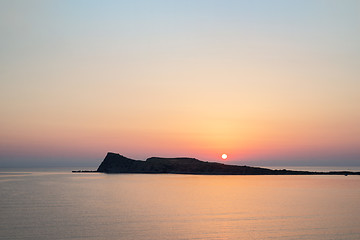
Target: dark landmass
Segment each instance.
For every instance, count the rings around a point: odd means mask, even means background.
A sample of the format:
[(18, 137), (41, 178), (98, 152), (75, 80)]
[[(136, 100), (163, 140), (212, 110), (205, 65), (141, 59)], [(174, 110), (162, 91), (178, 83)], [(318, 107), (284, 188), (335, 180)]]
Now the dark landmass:
[(162, 173), (181, 174), (217, 175), (346, 175), (360, 175), (360, 172), (340, 171), (322, 172), (300, 171), (295, 171), (283, 169), (284, 170), (274, 170), (265, 168), (244, 166), (230, 165), (223, 164), (221, 163), (201, 161), (194, 158), (188, 158), (184, 157), (180, 158), (167, 158), (153, 157), (149, 158), (145, 161), (139, 160), (134, 160), (123, 156), (119, 154), (109, 152), (96, 171), (72, 171), (75, 172), (90, 172), (113, 173), (141, 173), (158, 174)]

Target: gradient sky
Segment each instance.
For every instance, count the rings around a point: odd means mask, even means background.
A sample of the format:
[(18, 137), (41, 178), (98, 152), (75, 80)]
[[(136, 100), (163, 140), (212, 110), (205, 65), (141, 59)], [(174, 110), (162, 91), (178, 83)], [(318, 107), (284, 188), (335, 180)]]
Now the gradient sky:
[(221, 153), (228, 153), (228, 163), (255, 165), (319, 165), (360, 166), (360, 1), (354, 1), (185, 1), (80, 1), (0, 0), (0, 167), (19, 166), (97, 166), (109, 150), (136, 159), (144, 159), (151, 156), (188, 156), (210, 161), (221, 161)]

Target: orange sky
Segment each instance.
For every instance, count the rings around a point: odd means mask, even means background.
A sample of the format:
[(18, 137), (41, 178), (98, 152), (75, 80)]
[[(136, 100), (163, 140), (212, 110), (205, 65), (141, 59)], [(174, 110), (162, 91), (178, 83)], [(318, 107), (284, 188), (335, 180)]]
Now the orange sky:
[(281, 1), (270, 4), (265, 1), (260, 4), (248, 3), (198, 1), (194, 3), (143, 2), (143, 4), (111, 2), (100, 3), (78, 3), (20, 2), (5, 1), (0, 11), (1, 45), (3, 49), (0, 59), (0, 165), (9, 166), (29, 165), (33, 162), (66, 164), (95, 165), (110, 151), (139, 159), (155, 156), (188, 156), (211, 161), (221, 161), (221, 153), (228, 153), (228, 162), (264, 165), (272, 164), (360, 165), (360, 66), (360, 18), (358, 1), (342, 3), (316, 1), (300, 3)]

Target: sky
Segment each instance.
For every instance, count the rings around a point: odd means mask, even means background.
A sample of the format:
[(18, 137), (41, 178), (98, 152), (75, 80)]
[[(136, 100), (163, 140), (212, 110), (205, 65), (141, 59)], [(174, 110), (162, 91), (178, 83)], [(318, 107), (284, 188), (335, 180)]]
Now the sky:
[[(261, 166), (360, 166), (360, 2), (347, 0), (279, 1), (214, 1), (210, 0), (172, 1), (84, 1), (0, 0), (0, 167), (79, 166), (97, 166), (108, 152), (116, 152), (134, 159), (145, 159), (152, 156), (172, 157), (183, 156), (194, 157), (201, 160)], [(222, 153), (229, 155), (226, 161), (221, 160)]]

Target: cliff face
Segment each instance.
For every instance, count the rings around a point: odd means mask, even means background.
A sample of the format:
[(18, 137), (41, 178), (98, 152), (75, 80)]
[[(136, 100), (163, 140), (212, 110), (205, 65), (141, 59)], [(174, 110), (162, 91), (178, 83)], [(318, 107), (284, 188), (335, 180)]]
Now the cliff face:
[(137, 160), (133, 160), (125, 157), (119, 154), (109, 152), (106, 156), (102, 163), (100, 165), (97, 170), (97, 172), (114, 173), (130, 173), (141, 172), (141, 169), (145, 167), (145, 162), (143, 161)]
[(276, 171), (268, 169), (243, 166), (227, 165), (219, 163), (201, 161), (193, 158), (163, 158), (155, 157), (149, 158), (145, 161), (135, 160), (130, 159), (115, 153), (108, 153), (103, 161), (97, 170), (97, 172), (112, 173), (172, 173), (195, 174), (226, 174), (233, 175), (231, 174), (240, 175), (263, 175), (276, 174)]

